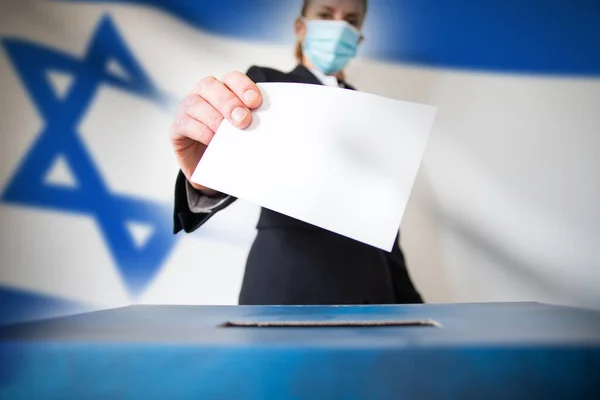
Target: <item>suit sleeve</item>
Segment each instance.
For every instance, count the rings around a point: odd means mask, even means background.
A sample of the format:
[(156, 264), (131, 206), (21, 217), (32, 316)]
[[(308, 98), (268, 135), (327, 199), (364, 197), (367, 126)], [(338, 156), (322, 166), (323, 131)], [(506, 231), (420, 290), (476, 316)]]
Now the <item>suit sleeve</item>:
[(403, 253), (400, 247), (399, 237), (397, 237), (392, 251), (386, 255), (390, 271), (395, 299), (397, 304), (406, 304), (423, 303), (423, 299), (414, 286), (407, 270)]
[(266, 69), (258, 66), (251, 66), (246, 73), (246, 74), (254, 83), (269, 82), (270, 80)]
[[(187, 233), (191, 233), (197, 229), (219, 211), (225, 208), (237, 200), (233, 197), (228, 197), (224, 199), (218, 199), (212, 204), (201, 191), (195, 191), (190, 197), (190, 190), (196, 190), (191, 187), (182, 171), (179, 171), (176, 181), (175, 188), (175, 193), (173, 223), (174, 221), (173, 230), (175, 234), (182, 230)], [(256, 83), (268, 81), (265, 70), (257, 66), (253, 66), (247, 71), (247, 75)], [(208, 206), (204, 209), (197, 207), (198, 203), (203, 203)]]
[[(187, 189), (188, 184), (185, 176), (180, 170), (176, 180), (175, 189), (174, 216), (174, 227), (173, 232), (177, 233), (183, 229), (186, 233), (191, 233), (197, 229), (219, 211), (225, 208), (234, 202), (236, 198), (230, 196), (211, 207), (207, 207), (207, 211), (203, 212), (193, 212), (188, 199)], [(201, 192), (197, 191), (197, 197), (205, 196)]]

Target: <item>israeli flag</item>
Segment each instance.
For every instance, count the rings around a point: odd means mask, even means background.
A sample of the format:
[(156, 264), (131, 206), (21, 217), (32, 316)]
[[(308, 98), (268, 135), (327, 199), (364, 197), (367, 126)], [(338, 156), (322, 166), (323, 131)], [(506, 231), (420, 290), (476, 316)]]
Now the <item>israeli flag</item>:
[[(177, 166), (168, 141), (168, 129), (176, 103), (200, 78), (259, 65), (290, 71), (295, 66), (293, 23), (301, 8), (300, 1), (238, 0), (12, 1), (0, 3), (0, 232), (0, 285), (1, 323), (139, 303), (199, 304), (236, 304), (246, 257), (254, 236), (259, 207), (239, 200), (192, 235), (172, 235), (172, 195)], [(371, 0), (359, 56), (348, 69), (348, 82), (363, 91), (439, 107), (436, 123), (402, 226), (402, 243), (414, 281), (428, 302), (499, 301), (529, 300), (600, 308), (600, 2), (592, 0), (491, 0), (485, 1)]]

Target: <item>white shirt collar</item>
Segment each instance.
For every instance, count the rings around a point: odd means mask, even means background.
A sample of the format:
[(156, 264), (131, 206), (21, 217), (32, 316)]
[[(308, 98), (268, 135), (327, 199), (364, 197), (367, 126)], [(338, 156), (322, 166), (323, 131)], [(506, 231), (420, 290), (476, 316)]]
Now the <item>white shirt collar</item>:
[(310, 71), (323, 85), (333, 87), (340, 87), (340, 84), (335, 76), (330, 75), (326, 75), (320, 71), (316, 69), (310, 68)]

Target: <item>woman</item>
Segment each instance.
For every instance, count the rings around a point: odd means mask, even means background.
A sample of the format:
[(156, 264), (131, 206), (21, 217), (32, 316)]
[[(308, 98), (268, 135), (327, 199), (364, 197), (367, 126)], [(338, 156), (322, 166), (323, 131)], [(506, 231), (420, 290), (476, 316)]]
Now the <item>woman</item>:
[[(336, 86), (353, 90), (344, 80), (343, 68), (354, 57), (358, 44), (364, 39), (360, 33), (367, 10), (367, 0), (305, 0), (300, 17), (295, 22), (295, 31), (298, 42), (296, 53), (299, 65), (290, 73), (254, 66), (245, 74), (238, 72), (229, 73), (220, 81), (213, 77), (203, 78), (192, 90), (180, 105), (171, 129), (171, 141), (181, 168), (176, 184), (175, 197), (174, 230), (190, 232), (196, 229), (217, 212), (231, 204), (235, 199), (210, 189), (190, 182), (192, 174), (219, 125), (226, 118), (241, 129), (246, 128), (252, 120), (251, 111), (261, 104), (261, 94), (255, 82), (292, 82)], [(421, 303), (421, 297), (413, 286), (404, 263), (403, 255), (398, 245), (389, 253), (267, 209), (263, 208), (257, 225), (258, 233), (248, 257), (245, 274), (239, 300), (240, 304), (366, 304)]]

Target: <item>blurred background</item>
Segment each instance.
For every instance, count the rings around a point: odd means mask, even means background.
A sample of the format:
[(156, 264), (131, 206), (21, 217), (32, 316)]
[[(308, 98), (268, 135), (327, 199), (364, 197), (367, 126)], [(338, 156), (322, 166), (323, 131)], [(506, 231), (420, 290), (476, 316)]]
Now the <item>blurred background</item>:
[[(236, 304), (247, 253), (254, 236), (259, 207), (240, 200), (191, 235), (172, 235), (172, 198), (177, 166), (168, 141), (168, 128), (176, 102), (201, 78), (259, 65), (290, 71), (294, 66), (293, 21), (300, 11), (300, 0), (153, 0), (101, 1), (1, 0), (0, 11), (0, 323), (141, 303), (164, 304)], [(600, 308), (600, 2), (596, 0), (371, 0), (360, 55), (348, 70), (348, 81), (362, 91), (438, 106), (437, 118), (401, 229), (401, 240), (412, 276), (427, 302), (535, 301)]]

